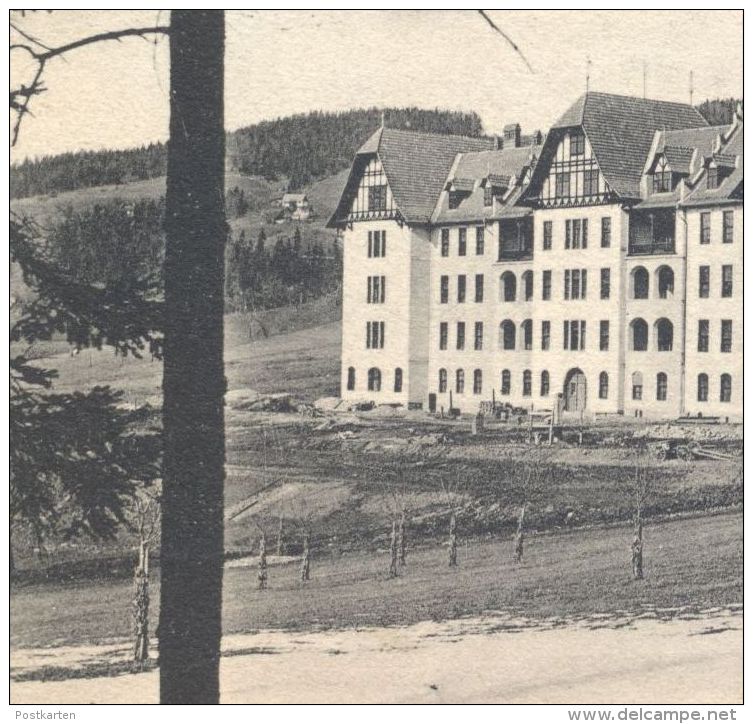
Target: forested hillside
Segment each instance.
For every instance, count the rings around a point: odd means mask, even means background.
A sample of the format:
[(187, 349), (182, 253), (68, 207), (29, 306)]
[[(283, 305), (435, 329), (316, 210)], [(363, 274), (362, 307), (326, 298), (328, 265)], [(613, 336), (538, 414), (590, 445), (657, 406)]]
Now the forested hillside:
[(730, 98), (709, 99), (697, 106), (698, 110), (708, 122), (711, 126), (726, 125), (731, 123), (736, 107), (738, 103), (742, 104), (742, 99)]
[[(277, 119), (242, 128), (228, 134), (228, 160), (230, 169), (247, 175), (260, 176), (270, 179), (288, 178), (292, 189), (297, 189), (309, 182), (344, 169), (349, 165), (356, 150), (369, 134), (379, 127), (382, 120), (382, 109), (372, 108), (335, 113), (314, 112)], [(96, 186), (120, 184), (164, 176), (166, 168), (166, 148), (164, 144), (151, 144), (137, 149), (76, 152), (24, 161), (11, 167), (10, 192), (12, 198), (46, 195)], [(419, 131), (477, 136), (482, 133), (482, 124), (478, 114), (414, 108), (384, 109), (385, 126), (412, 129)]]

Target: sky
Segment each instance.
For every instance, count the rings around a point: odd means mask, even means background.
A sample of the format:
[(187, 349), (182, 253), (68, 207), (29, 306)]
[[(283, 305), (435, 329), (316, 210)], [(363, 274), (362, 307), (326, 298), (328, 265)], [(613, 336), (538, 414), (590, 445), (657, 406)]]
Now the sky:
[[(313, 110), (339, 111), (354, 107), (407, 105), (478, 112), (487, 133), (498, 133), (506, 123), (519, 122), (525, 132), (547, 129), (585, 90), (588, 67), (591, 90), (643, 96), (645, 70), (646, 97), (688, 102), (692, 70), (695, 103), (710, 97), (742, 97), (743, 53), (742, 11), (569, 11), (489, 10), (490, 17), (515, 41), (534, 69), (532, 74), (521, 59), (476, 11), (238, 11), (226, 13), (226, 127), (230, 130), (262, 120)], [(168, 126), (168, 40), (163, 37), (155, 42), (136, 38), (79, 49), (49, 64), (44, 77), (47, 91), (33, 102), (34, 117), (25, 117), (12, 160), (81, 149), (126, 148), (166, 139)], [(25, 29), (50, 46), (101, 31), (169, 23), (169, 11), (60, 11), (18, 19)], [(20, 52), (11, 55), (11, 78), (28, 79), (29, 66)]]

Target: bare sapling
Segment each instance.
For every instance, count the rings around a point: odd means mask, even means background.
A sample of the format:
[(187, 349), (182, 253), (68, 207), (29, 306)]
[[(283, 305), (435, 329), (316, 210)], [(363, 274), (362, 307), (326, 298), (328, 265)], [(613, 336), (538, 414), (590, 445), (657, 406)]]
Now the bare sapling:
[(158, 492), (143, 490), (137, 492), (133, 500), (134, 518), (133, 527), (138, 536), (138, 562), (134, 572), (134, 591), (132, 605), (135, 638), (134, 647), (134, 663), (141, 667), (149, 659), (149, 608), (150, 602), (149, 579), (149, 567), (150, 547), (159, 536), (160, 502)]
[(308, 531), (305, 531), (303, 538), (303, 546), (300, 577), (301, 575), (301, 581), (304, 583), (310, 580), (310, 539)]
[(398, 562), (401, 567), (406, 566), (407, 546), (407, 533), (406, 512), (403, 510), (400, 517), (398, 536)]
[(546, 493), (547, 487), (552, 478), (553, 470), (549, 459), (551, 452), (545, 448), (537, 447), (529, 450), (520, 466), (521, 474), (519, 479), (521, 507), (519, 512), (516, 531), (513, 540), (513, 558), (516, 563), (521, 563), (523, 559), (524, 549), (526, 514), (530, 506), (535, 502), (540, 500)]
[(521, 563), (523, 558), (524, 538), (523, 530), (526, 505), (524, 503), (520, 511), (516, 533), (514, 539), (514, 558), (516, 563)]
[(398, 546), (397, 521), (393, 519), (392, 524), (392, 530), (390, 540), (390, 562), (389, 577), (393, 578), (398, 576)]
[(278, 528), (276, 548), (276, 556), (284, 556), (286, 550), (284, 534), (284, 523), (282, 515), (280, 515)]
[(260, 537), (259, 546), (258, 571), (258, 586), (259, 590), (266, 590), (268, 583), (267, 559), (266, 546), (266, 537), (263, 530)]
[(455, 512), (453, 511), (451, 515), (449, 528), (448, 555), (448, 565), (451, 567), (457, 567), (457, 529)]
[(640, 451), (636, 455), (632, 481), (628, 494), (632, 500), (633, 514), (633, 538), (630, 546), (632, 575), (634, 580), (641, 580), (644, 576), (643, 564), (644, 560), (643, 519), (644, 511), (651, 492), (651, 485), (646, 463), (646, 457), (644, 452)]

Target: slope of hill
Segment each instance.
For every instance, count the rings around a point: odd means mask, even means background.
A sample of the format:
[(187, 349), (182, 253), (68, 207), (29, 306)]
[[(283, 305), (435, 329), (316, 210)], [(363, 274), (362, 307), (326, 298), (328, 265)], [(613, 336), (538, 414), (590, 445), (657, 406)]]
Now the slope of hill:
[[(292, 188), (301, 188), (315, 179), (326, 177), (348, 166), (355, 151), (367, 136), (383, 122), (390, 127), (405, 128), (440, 133), (453, 133), (476, 136), (483, 132), (478, 114), (436, 109), (428, 110), (412, 108), (360, 109), (337, 113), (312, 112), (267, 121), (239, 129), (228, 134), (227, 144), (229, 168), (249, 176), (260, 176), (267, 179), (288, 179)], [(163, 177), (166, 170), (166, 145), (159, 143), (135, 149), (77, 152), (26, 160), (11, 167), (10, 194), (13, 199), (113, 184), (117, 185)]]

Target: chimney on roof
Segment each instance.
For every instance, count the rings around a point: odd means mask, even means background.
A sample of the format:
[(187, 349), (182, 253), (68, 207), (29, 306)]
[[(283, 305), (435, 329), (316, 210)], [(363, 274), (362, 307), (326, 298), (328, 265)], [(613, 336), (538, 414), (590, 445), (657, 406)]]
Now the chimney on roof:
[(521, 128), (519, 124), (515, 123), (506, 125), (503, 130), (504, 138), (503, 147), (506, 148), (514, 147), (516, 148), (520, 146), (521, 136)]

